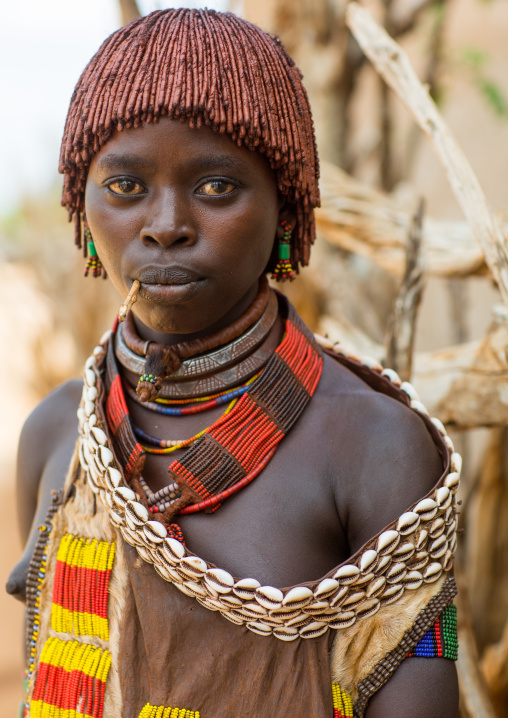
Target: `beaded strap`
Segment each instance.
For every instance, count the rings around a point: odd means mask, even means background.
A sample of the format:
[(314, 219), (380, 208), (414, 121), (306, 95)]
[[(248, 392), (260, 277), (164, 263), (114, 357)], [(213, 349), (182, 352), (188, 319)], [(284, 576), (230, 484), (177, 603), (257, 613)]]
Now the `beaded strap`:
[(39, 535), (27, 571), (26, 592), (27, 596), (26, 619), (26, 651), (28, 659), (27, 682), (27, 696), (30, 689), (33, 676), (37, 642), (39, 631), (40, 595), (45, 576), (47, 564), (47, 550), (54, 516), (62, 500), (62, 492), (52, 492), (52, 496), (44, 524), (39, 527)]
[(186, 709), (175, 708), (159, 706), (159, 707), (147, 703), (143, 708), (139, 715), (139, 718), (200, 718), (200, 714), (199, 711), (193, 711)]
[(75, 715), (79, 715), (88, 718), (102, 718), (106, 679), (111, 665), (111, 653), (91, 644), (51, 637), (46, 641), (41, 654), (33, 696), (30, 702), (29, 715), (33, 718), (54, 718)]
[(457, 610), (455, 604), (450, 604), (436, 620), (434, 624), (420, 640), (408, 655), (408, 657), (447, 658), (453, 660), (458, 660), (457, 615)]

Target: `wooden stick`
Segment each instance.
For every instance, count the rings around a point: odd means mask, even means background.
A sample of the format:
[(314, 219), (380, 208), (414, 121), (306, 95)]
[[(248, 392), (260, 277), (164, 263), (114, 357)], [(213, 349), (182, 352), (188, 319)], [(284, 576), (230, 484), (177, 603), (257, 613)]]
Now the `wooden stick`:
[(413, 220), (407, 240), (406, 253), (406, 270), (393, 310), (390, 320), (386, 344), (386, 364), (397, 372), (403, 381), (410, 381), (412, 372), (413, 349), (416, 320), (423, 290), (423, 263), (421, 251), (422, 227), (424, 203), (422, 198)]
[(467, 583), (460, 565), (456, 561), (455, 566), (455, 576), (459, 592), (456, 600), (458, 619), (459, 654), (457, 664), (461, 709), (461, 715), (465, 718), (496, 718), (484, 679), (479, 666), (479, 658), (472, 623), (467, 587)]
[(418, 79), (405, 53), (374, 20), (368, 11), (354, 2), (349, 2), (346, 13), (346, 23), (364, 52), (384, 79), (389, 84), (412, 115), (428, 139), (444, 168), (454, 194), (483, 250), (487, 262), (498, 285), (504, 303), (508, 305), (508, 251), (504, 237), (495, 218), (490, 211), (483, 191), (465, 156), (426, 90)]
[(124, 322), (132, 306), (137, 300), (137, 295), (139, 291), (140, 287), (140, 283), (138, 280), (134, 280), (130, 290), (124, 302), (120, 307), (118, 313), (118, 318), (119, 322)]

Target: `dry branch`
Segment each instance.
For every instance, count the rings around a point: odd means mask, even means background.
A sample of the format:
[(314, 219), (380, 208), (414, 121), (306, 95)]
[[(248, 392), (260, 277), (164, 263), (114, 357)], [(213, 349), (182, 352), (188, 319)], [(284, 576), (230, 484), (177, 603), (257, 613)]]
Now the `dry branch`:
[(505, 718), (508, 714), (508, 619), (501, 639), (497, 644), (488, 647), (485, 652), (481, 665), (483, 673), (495, 707), (498, 713), (499, 718)]
[(458, 619), (458, 637), (460, 646), (457, 664), (459, 683), (461, 711), (462, 718), (496, 718), (483, 676), (479, 668), (479, 659), (472, 624), (466, 581), (460, 566), (456, 565), (455, 573), (459, 592), (456, 600)]
[(418, 309), (423, 291), (423, 264), (421, 252), (421, 233), (423, 217), (424, 203), (422, 199), (408, 235), (406, 257), (406, 271), (397, 297), (395, 302), (392, 316), (389, 323), (389, 329), (386, 344), (387, 349), (386, 358), (386, 363), (396, 371), (405, 382), (411, 380), (415, 328)]
[[(330, 163), (322, 162), (320, 183), (322, 207), (315, 212), (320, 237), (343, 250), (369, 258), (391, 274), (400, 277), (404, 275), (406, 238), (411, 224), (411, 213), (395, 199), (360, 182)], [(427, 274), (431, 276), (456, 277), (484, 274), (486, 270), (484, 254), (466, 222), (439, 221), (426, 217), (422, 229), (422, 251)]]
[(401, 99), (429, 140), (444, 168), (453, 191), (474, 233), (482, 247), (487, 262), (498, 285), (504, 302), (508, 306), (508, 252), (505, 240), (496, 220), (489, 210), (486, 199), (477, 179), (464, 155), (428, 93), (417, 77), (405, 53), (374, 20), (369, 12), (352, 1), (347, 7), (346, 22), (360, 46), (380, 74)]
[[(423, 402), (431, 414), (438, 417), (446, 423), (461, 429), (476, 427), (508, 426), (508, 361), (505, 353), (508, 342), (508, 323), (501, 314), (492, 325), (483, 340), (455, 346), (432, 352), (423, 352), (415, 354), (413, 362), (413, 382)], [(367, 337), (356, 327), (329, 317), (322, 317), (318, 332), (327, 335), (333, 341), (339, 341), (352, 351), (372, 356), (383, 363), (386, 356), (383, 347)]]

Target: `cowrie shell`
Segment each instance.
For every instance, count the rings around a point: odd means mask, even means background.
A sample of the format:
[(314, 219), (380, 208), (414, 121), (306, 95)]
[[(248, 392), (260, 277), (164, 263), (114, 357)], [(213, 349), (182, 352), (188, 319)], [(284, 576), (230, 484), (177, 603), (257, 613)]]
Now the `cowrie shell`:
[(437, 512), (437, 504), (433, 499), (429, 498), (425, 498), (418, 503), (414, 509), (414, 512), (418, 514), (422, 520), (429, 520), (433, 518)]
[(97, 422), (97, 418), (95, 413), (93, 413), (89, 416), (88, 421), (89, 427), (91, 427), (95, 426)]
[(96, 379), (95, 372), (91, 369), (85, 369), (84, 375), (86, 384), (89, 386), (93, 386), (95, 385)]
[(328, 602), (324, 601), (318, 601), (308, 605), (302, 609), (303, 613), (308, 615), (312, 615), (316, 614), (321, 613), (326, 610), (329, 606)]
[(374, 615), (379, 610), (381, 603), (375, 598), (369, 598), (371, 599), (366, 599), (357, 611), (357, 618), (360, 619), (368, 617)]
[(91, 428), (91, 433), (94, 437), (98, 444), (103, 445), (107, 443), (107, 437), (104, 431), (98, 427), (95, 426)]
[(281, 609), (275, 609), (270, 611), (270, 616), (275, 619), (279, 619), (284, 623), (298, 616), (302, 615), (300, 610), (298, 608), (294, 609), (287, 607), (287, 608), (283, 606)]
[(420, 517), (417, 513), (410, 511), (412, 512), (407, 512), (401, 515), (398, 521), (397, 526), (398, 531), (403, 535), (406, 535), (412, 532), (418, 527), (420, 521)]
[(374, 358), (368, 356), (362, 355), (361, 358), (361, 363), (365, 366), (374, 371), (378, 373), (382, 373), (383, 369), (382, 365)]
[(97, 393), (97, 388), (94, 386), (90, 387), (86, 390), (86, 399), (92, 402), (94, 402), (97, 397), (98, 391)]
[(336, 579), (326, 578), (321, 581), (315, 590), (314, 595), (317, 600), (324, 600), (329, 597), (336, 592), (339, 586), (339, 583)]
[(156, 543), (160, 543), (167, 535), (167, 530), (163, 524), (158, 521), (148, 520), (143, 528), (144, 534), (148, 541)]
[(254, 596), (255, 590), (262, 585), (255, 579), (250, 578), (246, 578), (242, 579), (235, 583), (233, 590), (236, 595), (247, 600), (251, 600)]
[(351, 594), (343, 601), (342, 606), (345, 610), (353, 610), (361, 604), (365, 598), (365, 591), (357, 591)]
[(444, 555), (448, 547), (446, 536), (442, 535), (431, 543), (429, 547), (429, 554), (432, 559), (438, 559)]
[(400, 563), (394, 563), (389, 569), (386, 574), (386, 580), (390, 583), (398, 583), (406, 575), (407, 571), (405, 564), (398, 562)]
[(423, 528), (418, 534), (416, 542), (416, 548), (417, 550), (421, 550), (425, 545), (427, 541), (428, 535), (428, 531), (424, 529)]
[(449, 489), (445, 486), (441, 486), (436, 492), (436, 501), (440, 509), (443, 510), (447, 508), (451, 503), (452, 499), (452, 495)]
[[(410, 408), (419, 413), (424, 415), (429, 416), (429, 413), (427, 409), (424, 404), (420, 401), (416, 400), (411, 400), (410, 403)], [(443, 439), (444, 441), (444, 436)]]
[(194, 581), (184, 580), (184, 584), (189, 591), (196, 597), (206, 598), (207, 594), (206, 591), (200, 583)]
[[(101, 337), (99, 341), (99, 344), (102, 345), (104, 345), (109, 339), (111, 335), (111, 330), (106, 330)], [(101, 350), (104, 348), (101, 346)]]
[(321, 335), (314, 333), (314, 337), (317, 343), (321, 346), (326, 349), (333, 350), (334, 346), (334, 344), (327, 338)]
[(234, 584), (234, 579), (227, 571), (217, 568), (208, 569), (205, 575), (205, 580), (207, 584), (211, 585), (212, 588), (220, 593), (226, 593), (230, 592)]
[(444, 437), (443, 435), (443, 441), (445, 444), (447, 448), (449, 453), (452, 454), (454, 453), (454, 446), (453, 442), (449, 436), (445, 435)]
[(458, 473), (460, 475), (462, 467), (462, 458), (460, 454), (456, 452), (455, 451), (450, 458), (450, 465), (451, 471)]
[(399, 388), (408, 396), (411, 401), (420, 401), (420, 398), (413, 385), (408, 382), (403, 382)]
[(447, 434), (446, 430), (443, 424), (438, 418), (432, 416), (431, 420), (439, 432), (442, 436), (446, 436)]
[(299, 612), (299, 614), (293, 618), (287, 621), (286, 625), (297, 629), (304, 625), (308, 624), (309, 620), (309, 617)]
[(377, 544), (377, 548), (378, 554), (383, 555), (387, 554), (394, 550), (398, 543), (399, 543), (400, 537), (398, 532), (394, 530), (389, 530), (384, 532), (379, 536)]
[(442, 567), (440, 563), (434, 562), (428, 566), (425, 570), (423, 574), (423, 580), (428, 583), (435, 581), (439, 578), (442, 572)]
[(112, 486), (116, 488), (120, 487), (122, 480), (122, 476), (120, 472), (116, 469), (112, 467), (109, 467), (106, 475), (106, 479), (110, 481)]
[(113, 462), (114, 458), (113, 454), (110, 449), (105, 446), (100, 446), (99, 451), (100, 459), (105, 469)]
[(296, 609), (308, 604), (314, 597), (312, 591), (308, 587), (300, 586), (292, 589), (287, 593), (282, 602), (283, 606), (289, 609)]
[(429, 530), (429, 534), (430, 538), (435, 539), (439, 537), (443, 533), (445, 529), (445, 522), (443, 518), (437, 518), (432, 524)]
[(341, 604), (343, 599), (346, 595), (350, 589), (349, 590), (348, 586), (344, 586), (339, 589), (339, 590), (335, 596), (334, 596), (330, 602), (330, 605), (333, 607)]
[(259, 604), (252, 602), (243, 605), (239, 612), (244, 615), (251, 618), (258, 618), (262, 616), (267, 615), (268, 610)]
[(260, 635), (266, 636), (272, 634), (272, 628), (266, 624), (259, 622), (252, 622), (246, 624), (248, 629)]
[(443, 569), (448, 572), (451, 568), (453, 564), (453, 553), (451, 550), (447, 550), (443, 559)]
[(300, 637), (307, 639), (312, 638), (316, 638), (324, 634), (328, 630), (328, 626), (326, 623), (316, 622), (317, 621), (309, 623), (307, 626), (302, 627), (299, 631)]
[(94, 415), (95, 408), (95, 403), (88, 400), (85, 400), (84, 405), (84, 410), (87, 417), (90, 417), (93, 413)]
[(366, 596), (368, 599), (377, 597), (385, 588), (387, 582), (385, 577), (381, 576), (381, 577), (376, 578), (367, 586), (366, 591)]
[(235, 596), (231, 593), (227, 594), (222, 594), (220, 599), (223, 604), (229, 607), (234, 608), (240, 608), (243, 604), (241, 599)]
[(136, 526), (140, 526), (144, 523), (149, 519), (149, 513), (147, 509), (140, 503), (136, 501), (132, 500), (127, 502), (126, 507), (125, 505), (126, 519), (128, 515)]
[(423, 575), (418, 571), (414, 570), (409, 572), (404, 576), (403, 580), (403, 584), (406, 589), (414, 590), (420, 587), (423, 581)]
[(364, 552), (361, 557), (360, 562), (360, 568), (362, 572), (366, 572), (373, 569), (377, 561), (378, 556), (376, 551), (371, 549)]
[(140, 545), (139, 544), (136, 548), (136, 549), (138, 553), (145, 562), (149, 563), (153, 563), (153, 559), (151, 555), (148, 550), (144, 547)]
[(328, 624), (331, 628), (340, 630), (352, 626), (356, 621), (356, 614), (352, 611), (347, 611), (340, 613), (336, 619)]
[(392, 557), (394, 561), (406, 561), (413, 556), (415, 552), (415, 548), (413, 544), (409, 542), (406, 542), (402, 544), (393, 552)]
[(299, 635), (297, 629), (286, 626), (279, 628), (273, 628), (273, 635), (279, 639), (285, 641), (292, 641), (296, 639)]
[(388, 587), (383, 593), (379, 599), (382, 604), (385, 605), (392, 603), (399, 599), (402, 595), (404, 591), (404, 587), (400, 584), (394, 584)]
[(411, 561), (410, 568), (412, 570), (419, 570), (425, 567), (429, 561), (429, 556), (427, 551), (421, 551), (416, 554), (415, 558)]
[(242, 625), (244, 622), (241, 618), (235, 615), (234, 613), (226, 611), (221, 611), (221, 615), (228, 620), (233, 623), (237, 625)]
[(382, 372), (382, 376), (386, 378), (393, 384), (398, 387), (401, 387), (402, 381), (399, 376), (394, 370), (389, 368), (385, 368)]
[(223, 610), (222, 606), (216, 602), (209, 598), (205, 599), (196, 596), (196, 600), (203, 606), (209, 610), (218, 612), (219, 611)]
[(460, 482), (460, 474), (456, 472), (450, 472), (446, 477), (444, 481), (444, 485), (451, 491), (455, 491), (458, 487)]
[(346, 584), (351, 583), (359, 576), (360, 570), (355, 566), (350, 564), (346, 564), (338, 569), (332, 578), (339, 580), (342, 585)]
[(184, 557), (180, 560), (179, 567), (180, 570), (189, 576), (199, 578), (203, 576), (207, 569), (207, 565), (205, 561), (200, 558), (192, 555)]
[(104, 348), (101, 346), (96, 346), (93, 350), (92, 354), (96, 357), (98, 357), (104, 354)]
[(381, 557), (377, 566), (376, 571), (378, 575), (384, 572), (392, 562), (392, 559), (390, 555), (386, 555)]
[(283, 593), (279, 589), (269, 586), (262, 586), (255, 591), (255, 598), (264, 608), (273, 609), (280, 608), (284, 597)]
[(119, 507), (124, 508), (129, 501), (135, 500), (136, 494), (130, 488), (126, 487), (120, 486), (113, 492), (112, 497), (114, 504)]
[(172, 564), (174, 565), (178, 562), (184, 557), (185, 553), (185, 548), (180, 542), (175, 539), (171, 537), (167, 537), (163, 542), (161, 550), (164, 552)]

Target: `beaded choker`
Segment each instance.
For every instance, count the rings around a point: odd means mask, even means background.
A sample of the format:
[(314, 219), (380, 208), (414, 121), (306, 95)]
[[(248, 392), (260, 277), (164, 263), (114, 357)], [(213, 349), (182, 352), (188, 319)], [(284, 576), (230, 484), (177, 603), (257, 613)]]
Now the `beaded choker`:
[[(163, 381), (159, 390), (159, 396), (164, 398), (183, 399), (209, 394), (235, 387), (243, 383), (261, 369), (272, 354), (263, 349), (263, 344), (274, 324), (278, 314), (278, 305), (275, 293), (270, 291), (262, 314), (242, 335), (213, 351), (182, 361), (178, 369), (172, 373), (169, 380)], [(129, 371), (140, 376), (146, 373), (145, 356), (138, 354), (126, 344), (124, 325), (128, 329), (132, 320), (129, 316), (125, 324), (120, 324), (115, 334), (115, 351), (118, 361)]]
[[(218, 419), (186, 450), (184, 455), (170, 464), (168, 471), (171, 484), (176, 484), (180, 490), (180, 496), (171, 500), (159, 519), (168, 526), (177, 512), (190, 513), (201, 510), (215, 510), (223, 500), (251, 482), (269, 462), (281, 441), (294, 425), (306, 407), (315, 390), (321, 375), (323, 361), (321, 353), (312, 335), (298, 317), (291, 305), (287, 305), (287, 315), (284, 338), (267, 363), (261, 375), (249, 386), (229, 413)], [(106, 404), (107, 418), (118, 454), (123, 458), (127, 478), (131, 472), (131, 484), (140, 496), (145, 507), (149, 508), (148, 498), (139, 479), (141, 468), (139, 461), (145, 451), (133, 435), (122, 385), (114, 359), (114, 353), (109, 349), (107, 365), (107, 382), (110, 388)]]
[[(271, 292), (265, 275), (260, 278), (258, 292), (254, 300), (244, 314), (227, 326), (208, 336), (172, 345), (161, 345), (151, 341), (145, 341), (138, 336), (134, 323), (133, 315), (129, 314), (122, 333), (126, 346), (134, 353), (145, 358), (144, 365), (136, 390), (142, 401), (152, 401), (157, 398), (164, 379), (176, 379), (175, 374), (180, 368), (183, 360), (200, 355), (235, 341), (235, 350), (232, 359), (238, 353), (251, 352), (251, 339), (242, 335), (262, 316), (266, 309)], [(209, 369), (214, 374), (217, 367), (209, 363)]]

